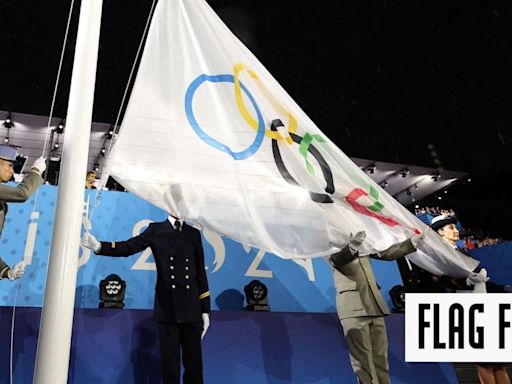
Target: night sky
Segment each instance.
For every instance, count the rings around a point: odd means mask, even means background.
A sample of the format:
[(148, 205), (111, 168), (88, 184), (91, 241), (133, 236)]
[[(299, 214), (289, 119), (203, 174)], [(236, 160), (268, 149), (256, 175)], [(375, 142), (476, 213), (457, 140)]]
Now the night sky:
[[(245, 43), (323, 132), (329, 136), (348, 156), (469, 172), (473, 181), (451, 187), (441, 202), (434, 197), (418, 203), (455, 209), (466, 226), (483, 229), (488, 235), (512, 238), (511, 179), (512, 93), (509, 73), (512, 69), (512, 10), (507, 1), (448, 1), (442, 2), (334, 0), (288, 1), (209, 0), (208, 2), (240, 39)], [(70, 1), (41, 1), (18, 0), (0, 2), (1, 27), (0, 110), (45, 115), (49, 113)], [(147, 1), (104, 0), (103, 16), (93, 121), (114, 123), (151, 3)], [(79, 1), (76, 2), (54, 116), (64, 117), (66, 111)]]

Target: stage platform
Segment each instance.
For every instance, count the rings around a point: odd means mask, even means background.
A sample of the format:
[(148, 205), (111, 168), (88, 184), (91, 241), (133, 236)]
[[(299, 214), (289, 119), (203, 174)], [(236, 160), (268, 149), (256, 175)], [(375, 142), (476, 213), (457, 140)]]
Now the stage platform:
[[(212, 324), (204, 340), (204, 375), (206, 384), (284, 384), (288, 383), (307, 384), (355, 384), (344, 339), (336, 314), (255, 312), (237, 311), (217, 311), (212, 313)], [(151, 310), (76, 309), (74, 321), (70, 362), (69, 384), (147, 384), (160, 383), (158, 341)], [(394, 384), (458, 383), (452, 364), (418, 363), (404, 363), (404, 315), (394, 314), (387, 318), (392, 380)], [(16, 321), (14, 344), (14, 384), (32, 384), (41, 308), (16, 308)], [(9, 383), (9, 343), (12, 311), (12, 307), (0, 307), (0, 384)]]

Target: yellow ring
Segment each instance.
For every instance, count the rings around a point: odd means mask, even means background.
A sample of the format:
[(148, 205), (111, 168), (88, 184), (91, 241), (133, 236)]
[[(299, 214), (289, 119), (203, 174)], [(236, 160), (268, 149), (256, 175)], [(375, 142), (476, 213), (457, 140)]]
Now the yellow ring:
[[(239, 63), (234, 66), (234, 80), (236, 104), (243, 118), (253, 130), (258, 131), (258, 123), (250, 114), (244, 104), (240, 85), (239, 74), (246, 67), (241, 63)], [(297, 129), (297, 121), (294, 115), (286, 110), (273, 96), (268, 90), (259, 78), (256, 73), (251, 70), (248, 70), (248, 74), (255, 82), (258, 88), (276, 110), (281, 113), (288, 115), (289, 124), (288, 125), (288, 131), (294, 133)], [(283, 137), (276, 131), (272, 131), (267, 128), (265, 130), (265, 135), (270, 138), (277, 140), (283, 140)], [(289, 145), (293, 142), (292, 138), (288, 135), (285, 139)]]

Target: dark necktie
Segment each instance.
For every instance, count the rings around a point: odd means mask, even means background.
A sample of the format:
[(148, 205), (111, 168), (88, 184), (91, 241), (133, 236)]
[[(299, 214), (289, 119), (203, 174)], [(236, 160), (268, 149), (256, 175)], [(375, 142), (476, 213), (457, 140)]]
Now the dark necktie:
[(181, 225), (180, 221), (176, 220), (174, 224), (174, 226), (175, 230), (179, 232), (180, 230), (181, 232)]

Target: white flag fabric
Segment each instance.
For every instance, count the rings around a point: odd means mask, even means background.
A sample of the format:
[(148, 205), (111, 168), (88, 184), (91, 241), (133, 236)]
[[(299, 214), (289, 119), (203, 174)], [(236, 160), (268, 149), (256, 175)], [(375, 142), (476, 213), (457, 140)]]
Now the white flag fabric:
[(238, 241), (273, 253), (284, 258), (304, 258), (328, 255), (336, 251), (332, 244), (345, 244), (351, 234), (363, 229), (368, 233), (362, 253), (379, 251), (416, 233), (428, 231), (421, 255), (410, 255), (412, 261), (434, 273), (465, 276), (477, 266), (478, 262), (455, 251), (439, 237), (377, 185), (322, 133), (257, 59), (231, 32), (204, 0), (160, 0), (155, 11), (138, 73), (120, 132), (110, 154), (104, 174), (111, 174), (128, 190), (192, 224), (208, 228)]

